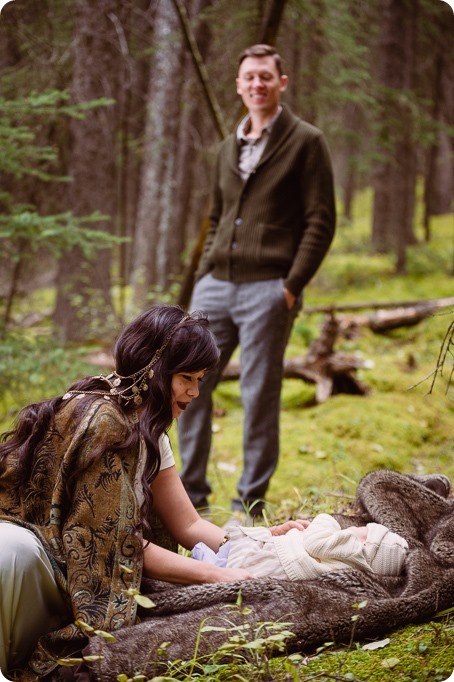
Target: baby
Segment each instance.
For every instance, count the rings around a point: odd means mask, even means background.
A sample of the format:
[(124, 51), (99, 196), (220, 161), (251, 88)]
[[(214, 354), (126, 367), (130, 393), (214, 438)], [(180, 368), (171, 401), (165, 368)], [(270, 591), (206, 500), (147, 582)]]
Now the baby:
[(395, 576), (402, 572), (408, 548), (406, 540), (382, 525), (373, 522), (361, 527), (351, 527), (342, 530), (339, 524), (332, 516), (323, 513), (316, 516), (312, 522), (302, 521), (292, 521), (271, 528), (234, 526), (229, 528), (228, 539), (216, 553), (202, 543), (197, 543), (192, 552), (193, 558), (223, 566), (247, 569), (253, 576), (295, 580), (312, 579), (326, 572), (341, 569), (353, 568), (382, 575)]

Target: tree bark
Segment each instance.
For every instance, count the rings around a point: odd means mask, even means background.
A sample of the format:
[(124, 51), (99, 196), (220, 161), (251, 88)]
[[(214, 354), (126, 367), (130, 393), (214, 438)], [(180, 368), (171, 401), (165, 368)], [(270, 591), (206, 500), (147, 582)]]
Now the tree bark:
[(172, 4), (167, 1), (159, 4), (155, 20), (154, 39), (155, 45), (150, 72), (142, 172), (131, 278), (133, 292), (132, 306), (139, 310), (144, 308), (151, 285), (163, 290), (169, 285), (169, 277), (176, 260), (180, 258), (181, 235), (176, 234), (173, 224), (174, 206), (179, 200), (178, 188), (175, 181), (177, 170), (176, 164), (178, 141), (181, 122), (183, 75), (182, 64), (183, 54), (177, 14)]
[[(220, 137), (223, 138), (227, 136), (229, 131), (225, 119), (211, 85), (203, 58), (201, 51), (200, 53), (198, 42), (191, 26), (186, 8), (182, 0), (173, 0), (177, 11), (186, 44), (196, 70), (212, 115), (214, 123)], [(211, 0), (198, 3), (197, 12), (202, 10), (211, 4)]]
[[(108, 217), (96, 224), (97, 228), (113, 234), (117, 206), (116, 189), (116, 152), (117, 108), (115, 104), (86, 111), (84, 119), (71, 119), (71, 132), (72, 142), (70, 154), (69, 172), (72, 179), (68, 189), (68, 203), (76, 216), (86, 216), (97, 210)], [(73, 72), (71, 88), (72, 100), (76, 103), (88, 102), (99, 97), (117, 99), (120, 84), (119, 75), (122, 71), (122, 56), (114, 21), (124, 22), (125, 7), (121, 0), (98, 0), (95, 4), (88, 0), (75, 0), (72, 6), (74, 13)], [(116, 326), (110, 290), (111, 282), (111, 249), (98, 250), (96, 255), (88, 258), (77, 248), (66, 255), (59, 264), (57, 302), (54, 316), (64, 341), (87, 340), (100, 337)]]
[(301, 103), (300, 112), (304, 120), (316, 125), (318, 120), (318, 100), (317, 96), (320, 87), (320, 83), (323, 79), (321, 72), (322, 70), (323, 58), (327, 48), (325, 40), (324, 27), (326, 9), (324, 0), (313, 0), (311, 10), (307, 12), (303, 10), (302, 15), (302, 21), (305, 28), (305, 42), (301, 52), (301, 62), (303, 69), (299, 82), (300, 99)]
[(275, 42), (284, 12), (287, 0), (269, 0), (263, 18), (257, 42), (259, 43), (272, 44)]
[[(178, 249), (179, 261), (175, 265), (175, 272), (180, 275), (184, 268), (181, 256), (188, 244), (192, 249), (192, 255), (189, 266), (186, 270), (179, 296), (178, 302), (184, 307), (188, 306), (192, 288), (192, 281), (194, 273), (203, 244), (198, 244), (198, 236), (202, 231), (205, 236), (205, 231), (200, 229), (208, 210), (211, 181), (210, 173), (212, 165), (208, 150), (221, 131), (218, 126), (212, 127), (213, 117), (202, 116), (200, 104), (206, 94), (206, 86), (200, 82), (200, 69), (194, 69), (194, 56), (187, 53), (184, 65), (184, 81), (183, 100), (189, 104), (183, 109), (178, 146), (177, 171), (176, 179), (179, 199), (175, 206), (174, 227), (182, 239)], [(196, 0), (192, 9), (190, 20), (194, 26), (192, 36), (197, 46), (197, 53), (202, 61), (208, 57), (212, 37), (208, 24), (204, 21), (194, 21), (212, 4), (212, 0)], [(227, 125), (222, 116), (223, 126)]]
[(130, 276), (132, 264), (132, 246), (134, 242), (142, 158), (140, 152), (146, 117), (146, 108), (150, 61), (147, 51), (152, 42), (156, 4), (145, 0), (134, 0), (127, 21), (122, 42), (124, 65), (122, 76), (123, 87), (119, 94), (119, 144), (118, 163), (119, 167), (118, 188), (118, 209), (117, 234), (128, 239), (118, 247), (119, 256), (118, 271), (119, 297), (119, 315), (124, 325), (127, 309), (127, 296), (126, 291)]
[(343, 121), (342, 131), (345, 138), (345, 141), (342, 147), (340, 158), (339, 183), (341, 188), (344, 218), (349, 221), (353, 219), (353, 202), (357, 184), (358, 164), (358, 159), (360, 152), (360, 135), (359, 131), (363, 130), (361, 109), (356, 102), (349, 102), (345, 105), (342, 117)]
[(406, 246), (415, 240), (413, 230), (416, 170), (416, 155), (413, 129), (414, 125), (411, 101), (409, 94), (413, 84), (415, 25), (418, 7), (416, 2), (405, 0), (384, 0), (377, 55), (380, 111), (380, 126), (378, 152), (382, 158), (375, 168), (373, 178), (374, 198), (372, 236), (373, 247), (379, 252), (387, 252), (392, 246), (395, 250), (397, 272), (404, 273), (406, 265)]
[[(447, 213), (451, 210), (454, 184), (454, 168), (452, 162), (454, 143), (451, 136), (447, 134), (445, 126), (454, 124), (454, 77), (452, 73), (452, 62), (454, 58), (454, 51), (450, 37), (452, 30), (452, 15), (450, 19), (442, 13), (437, 13), (432, 24), (432, 32), (426, 40), (431, 45), (427, 45), (430, 59), (426, 77), (431, 100), (431, 108), (429, 112), (433, 122), (432, 139), (426, 150), (424, 174), (424, 209), (423, 224), (426, 243), (431, 239), (431, 216)], [(431, 20), (429, 15), (425, 20)]]

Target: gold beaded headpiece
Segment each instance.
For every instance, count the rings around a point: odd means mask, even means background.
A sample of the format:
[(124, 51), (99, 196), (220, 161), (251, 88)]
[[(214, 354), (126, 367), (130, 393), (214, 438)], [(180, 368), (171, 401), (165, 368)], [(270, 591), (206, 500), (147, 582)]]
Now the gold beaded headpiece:
[[(63, 397), (64, 401), (76, 395), (81, 397), (86, 394), (93, 395), (102, 395), (107, 401), (112, 397), (117, 397), (119, 401), (126, 405), (133, 401), (136, 406), (142, 405), (143, 399), (140, 393), (148, 390), (148, 380), (153, 378), (154, 374), (153, 366), (158, 362), (174, 334), (181, 325), (192, 317), (188, 314), (173, 327), (161, 346), (156, 352), (150, 362), (143, 368), (128, 376), (121, 376), (115, 371), (108, 375), (99, 375), (92, 378), (103, 380), (110, 386), (108, 393), (101, 391), (69, 390)], [(132, 383), (122, 389), (120, 388), (123, 382), (132, 380)]]

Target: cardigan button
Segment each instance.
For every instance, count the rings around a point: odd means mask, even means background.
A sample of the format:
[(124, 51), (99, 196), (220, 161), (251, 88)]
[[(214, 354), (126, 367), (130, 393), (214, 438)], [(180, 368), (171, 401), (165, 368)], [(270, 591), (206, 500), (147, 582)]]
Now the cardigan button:
[(241, 218), (236, 218), (234, 222), (236, 226), (239, 226), (243, 223), (243, 219)]

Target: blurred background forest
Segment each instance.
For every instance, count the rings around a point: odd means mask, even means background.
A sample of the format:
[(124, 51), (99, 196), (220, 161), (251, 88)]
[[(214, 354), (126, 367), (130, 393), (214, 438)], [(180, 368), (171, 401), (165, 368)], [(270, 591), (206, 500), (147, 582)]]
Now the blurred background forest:
[[(242, 111), (234, 84), (239, 52), (253, 42), (275, 43), (283, 57), (290, 84), (284, 100), (296, 114), (323, 129), (331, 149), (335, 170), (339, 217), (338, 232), (349, 230), (355, 197), (368, 187), (372, 194), (367, 230), (368, 253), (392, 254), (394, 273), (406, 274), (408, 248), (419, 241), (430, 243), (434, 235), (433, 217), (451, 211), (454, 182), (454, 57), (452, 8), (439, 0), (94, 0), (15, 0), (4, 7), (0, 16), (0, 259), (1, 329), (13, 328), (33, 311), (17, 304), (43, 287), (53, 293), (35, 314), (46, 315), (55, 325), (55, 335), (62, 343), (111, 337), (122, 322), (157, 299), (187, 303), (209, 202), (212, 165), (218, 141), (232, 129)], [(446, 242), (446, 250), (454, 254), (454, 243)], [(423, 206), (415, 220), (416, 200)], [(453, 255), (447, 275), (454, 274)]]

